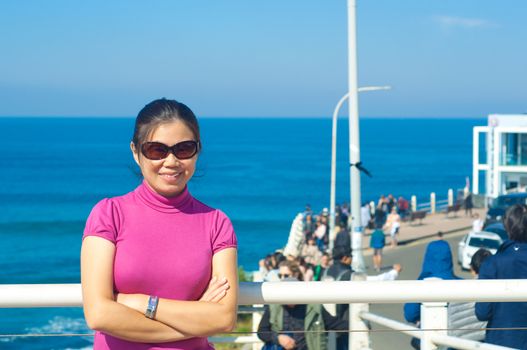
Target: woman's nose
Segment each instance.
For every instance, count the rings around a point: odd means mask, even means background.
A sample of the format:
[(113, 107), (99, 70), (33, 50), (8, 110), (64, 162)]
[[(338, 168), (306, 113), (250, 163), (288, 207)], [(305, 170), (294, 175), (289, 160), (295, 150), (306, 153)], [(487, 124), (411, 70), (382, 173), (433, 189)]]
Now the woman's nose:
[(175, 166), (179, 165), (180, 162), (178, 158), (171, 152), (168, 156), (169, 157), (165, 158), (164, 163), (165, 166)]

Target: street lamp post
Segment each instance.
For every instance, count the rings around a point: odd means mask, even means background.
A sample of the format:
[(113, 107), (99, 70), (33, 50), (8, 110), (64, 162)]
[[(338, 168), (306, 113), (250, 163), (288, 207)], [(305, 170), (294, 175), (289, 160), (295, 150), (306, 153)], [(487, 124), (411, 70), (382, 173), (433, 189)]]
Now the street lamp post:
[[(335, 217), (336, 197), (336, 160), (337, 138), (337, 122), (340, 109), (344, 103), (349, 97), (349, 92), (341, 98), (334, 109), (332, 123), (332, 145), (331, 168), (330, 204), (330, 218), (329, 222), (330, 230), (329, 249), (332, 250), (334, 246)], [(362, 87), (358, 88), (358, 92), (386, 90), (391, 89), (391, 86), (369, 86), (367, 87)], [(361, 252), (358, 256), (362, 256)], [(362, 260), (362, 257), (358, 258)]]
[[(360, 211), (361, 209), (361, 199), (360, 172), (356, 165), (360, 162), (360, 150), (358, 108), (358, 87), (357, 56), (356, 33), (356, 4), (355, 0), (348, 0), (348, 67), (349, 119), (349, 150), (350, 172), (350, 212), (351, 224), (350, 228), (352, 248), (356, 254), (361, 248), (362, 234), (362, 227)], [(355, 255), (355, 259), (353, 259), (353, 267), (355, 271), (362, 272), (365, 270), (362, 256)]]

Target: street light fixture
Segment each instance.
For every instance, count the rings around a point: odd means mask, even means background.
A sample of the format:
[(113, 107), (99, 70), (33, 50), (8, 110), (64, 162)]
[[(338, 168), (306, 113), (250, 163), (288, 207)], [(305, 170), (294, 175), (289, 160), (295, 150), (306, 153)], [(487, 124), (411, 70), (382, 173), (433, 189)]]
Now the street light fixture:
[[(330, 216), (329, 225), (330, 227), (329, 248), (331, 252), (334, 245), (335, 216), (336, 196), (336, 157), (337, 135), (337, 120), (340, 109), (344, 103), (349, 97), (349, 93), (341, 98), (334, 109), (332, 127), (332, 147), (331, 170), (330, 206)], [(358, 88), (358, 92), (376, 91), (383, 90), (390, 90), (392, 86), (369, 86)], [(361, 266), (364, 266), (362, 252), (360, 249), (353, 252), (355, 257), (356, 263)]]

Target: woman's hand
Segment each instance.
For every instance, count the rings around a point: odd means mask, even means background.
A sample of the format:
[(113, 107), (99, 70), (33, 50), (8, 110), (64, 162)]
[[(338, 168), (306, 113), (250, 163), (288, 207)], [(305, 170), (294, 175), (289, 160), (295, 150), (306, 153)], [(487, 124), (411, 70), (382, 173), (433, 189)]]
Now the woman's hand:
[(227, 291), (230, 287), (228, 281), (225, 277), (219, 279), (217, 276), (213, 276), (209, 283), (207, 288), (202, 296), (198, 301), (212, 302), (216, 303), (223, 299), (227, 293)]

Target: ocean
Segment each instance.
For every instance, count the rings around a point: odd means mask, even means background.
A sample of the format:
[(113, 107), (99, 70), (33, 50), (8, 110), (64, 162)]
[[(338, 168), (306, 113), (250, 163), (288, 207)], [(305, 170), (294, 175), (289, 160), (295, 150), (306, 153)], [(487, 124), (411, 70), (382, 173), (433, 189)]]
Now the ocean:
[[(133, 130), (133, 118), (0, 118), (0, 248), (0, 284), (25, 283), (79, 283), (79, 253), (84, 222), (94, 204), (103, 198), (123, 194), (132, 190), (142, 181), (131, 155), (129, 145)], [(331, 142), (331, 120), (320, 118), (205, 118), (200, 120), (203, 146), (195, 175), (189, 185), (191, 193), (206, 204), (222, 209), (232, 220), (239, 240), (239, 264), (249, 271), (257, 269), (258, 259), (285, 245), (293, 218), (309, 204), (316, 212), (329, 205)], [(361, 132), (361, 161), (374, 177), (361, 176), (362, 200), (377, 200), (381, 194), (409, 197), (416, 194), (418, 201), (428, 201), (430, 192), (436, 192), (438, 199), (445, 199), (449, 188), (457, 189), (465, 186), (465, 178), (472, 175), (472, 127), (487, 124), (485, 119), (448, 119), (362, 118), (360, 122)], [(0, 335), (52, 333), (88, 333), (80, 308), (31, 309), (0, 309)], [(81, 349), (91, 347), (91, 337), (28, 337), (0, 336), (0, 349)], [(349, 202), (348, 127), (346, 119), (340, 119), (338, 136), (337, 203)]]

